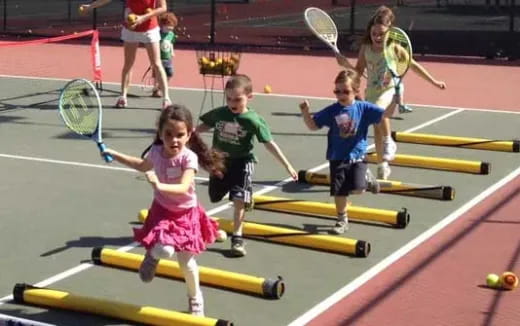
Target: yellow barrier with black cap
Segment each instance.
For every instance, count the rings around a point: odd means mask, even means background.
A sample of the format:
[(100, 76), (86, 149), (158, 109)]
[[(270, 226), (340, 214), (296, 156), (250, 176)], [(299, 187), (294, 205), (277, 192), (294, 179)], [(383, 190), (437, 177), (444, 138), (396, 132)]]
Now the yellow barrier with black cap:
[[(433, 169), (457, 172), (461, 172), (486, 175), (489, 174), (491, 166), (488, 162), (465, 160), (451, 159), (443, 158), (412, 155), (397, 154), (394, 160), (390, 162), (391, 165), (404, 166), (418, 168)], [(366, 155), (366, 161), (370, 163), (378, 163), (377, 157), (377, 153), (370, 153)]]
[(469, 148), (473, 149), (510, 152), (520, 152), (520, 140), (492, 140), (480, 138), (460, 137), (442, 135), (438, 135), (418, 133), (411, 133), (397, 132), (393, 131), (391, 135), (394, 140), (398, 142), (443, 146)]
[[(291, 245), (313, 249), (326, 251), (349, 255), (353, 255), (357, 257), (367, 257), (371, 249), (370, 243), (366, 241), (347, 238), (338, 236), (315, 234), (304, 231), (261, 224), (248, 222), (243, 222), (243, 237)], [(234, 230), (233, 221), (216, 217), (211, 217), (219, 224), (219, 228), (231, 234)], [(147, 216), (147, 210), (141, 210), (139, 214), (139, 220), (143, 223)]]
[[(399, 182), (400, 181), (384, 180), (378, 179), (377, 181), (380, 187), (380, 192), (382, 193), (402, 195), (416, 197), (441, 200), (453, 200), (455, 196), (455, 189), (449, 186), (424, 185)], [(300, 170), (298, 173), (298, 182), (319, 185), (330, 185), (330, 176), (327, 174), (316, 173), (305, 170)]]
[[(277, 197), (254, 195), (254, 209), (284, 212), (327, 217), (335, 219), (337, 218), (336, 208), (334, 204), (310, 201)], [(350, 219), (377, 222), (388, 224), (404, 229), (409, 222), (410, 217), (405, 207), (400, 211), (396, 211), (347, 205), (347, 214)]]
[(183, 326), (229, 326), (233, 325), (230, 321), (205, 317), (194, 316), (190, 314), (148, 306), (141, 306), (113, 301), (104, 299), (81, 296), (58, 290), (37, 287), (22, 283), (17, 283), (13, 290), (13, 295), (15, 303), (26, 303), (39, 306), (50, 307), (104, 316), (151, 325), (166, 326), (174, 325)]
[[(286, 286), (281, 278), (274, 280), (207, 267), (199, 266), (199, 277), (202, 284), (210, 285), (242, 292), (254, 294), (269, 298), (279, 299), (283, 294)], [(100, 265), (106, 265), (133, 270), (137, 270), (145, 256), (106, 248), (99, 247), (93, 249), (91, 255), (94, 263)], [(157, 267), (156, 275), (171, 277), (184, 280), (184, 276), (177, 261), (161, 259)]]

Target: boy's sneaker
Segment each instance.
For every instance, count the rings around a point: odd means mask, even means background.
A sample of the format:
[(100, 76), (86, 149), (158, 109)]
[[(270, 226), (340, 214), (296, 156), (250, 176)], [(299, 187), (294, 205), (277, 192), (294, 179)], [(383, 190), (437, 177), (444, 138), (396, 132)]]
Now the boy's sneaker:
[(413, 111), (414, 110), (410, 107), (404, 104), (400, 104), (399, 107), (399, 113), (409, 113)]
[(126, 108), (127, 106), (127, 101), (126, 97), (122, 96), (120, 96), (117, 100), (116, 105), (115, 103), (115, 108)]
[(154, 258), (151, 254), (147, 252), (139, 268), (139, 274), (140, 278), (143, 282), (147, 283), (152, 281), (155, 275), (156, 270), (159, 260)]
[(204, 305), (202, 297), (198, 298), (189, 298), (189, 310), (190, 314), (195, 316), (204, 317)]
[(389, 137), (384, 141), (383, 146), (383, 153), (382, 157), (384, 161), (391, 161), (395, 159), (396, 149), (397, 151), (397, 146), (395, 142)]
[(241, 236), (237, 236), (233, 235), (231, 241), (231, 250), (232, 254), (236, 257), (242, 257), (246, 255), (245, 245), (245, 241), (244, 240)]
[(332, 229), (332, 233), (337, 234), (342, 234), (346, 232), (349, 228), (348, 219), (343, 219), (345, 220), (338, 220), (335, 225)]
[(380, 163), (377, 168), (377, 177), (378, 179), (387, 180), (391, 173), (391, 169), (387, 161), (382, 163)]
[(367, 185), (366, 190), (376, 194), (380, 192), (380, 185), (379, 183), (369, 168), (367, 168), (365, 177)]

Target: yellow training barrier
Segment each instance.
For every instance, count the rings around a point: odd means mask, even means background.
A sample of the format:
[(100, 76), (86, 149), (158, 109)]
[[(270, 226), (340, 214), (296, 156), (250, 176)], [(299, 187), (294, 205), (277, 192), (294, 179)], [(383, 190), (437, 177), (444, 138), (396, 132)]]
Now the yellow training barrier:
[(167, 326), (171, 325), (188, 326), (229, 326), (234, 325), (230, 322), (225, 320), (194, 316), (184, 313), (148, 306), (140, 306), (107, 300), (76, 295), (67, 292), (56, 290), (36, 287), (18, 282), (14, 287), (13, 292), (14, 301), (18, 303), (27, 303), (39, 306), (51, 307), (106, 316), (114, 318), (152, 325)]
[[(243, 236), (245, 237), (286, 244), (349, 255), (354, 255), (357, 257), (367, 257), (370, 251), (371, 247), (369, 242), (360, 240), (346, 238), (337, 236), (313, 234), (308, 232), (286, 228), (277, 227), (248, 222), (243, 222)], [(234, 230), (233, 221), (216, 217), (211, 217), (218, 222), (221, 229), (231, 234)], [(139, 214), (139, 220), (144, 221), (147, 216), (147, 210), (142, 210)]]
[[(424, 198), (442, 200), (453, 200), (455, 196), (455, 190), (450, 186), (445, 186), (425, 185), (405, 183), (397, 181), (385, 180), (377, 179), (380, 186), (380, 192), (383, 193), (403, 195)], [(330, 185), (330, 176), (327, 174), (316, 173), (305, 170), (300, 170), (298, 173), (298, 182), (319, 185)]]
[[(285, 288), (285, 284), (281, 278), (274, 280), (211, 268), (199, 266), (200, 283), (225, 288), (258, 295), (269, 298), (279, 299), (283, 295)], [(92, 250), (92, 259), (96, 265), (107, 265), (134, 270), (138, 270), (144, 256), (136, 254), (124, 252), (106, 248), (99, 247)], [(163, 276), (171, 277), (184, 280), (184, 276), (178, 262), (169, 260), (161, 260), (158, 263), (156, 274)]]
[[(463, 172), (477, 174), (482, 174), (486, 175), (489, 174), (491, 168), (490, 163), (486, 162), (465, 160), (450, 159), (424, 156), (410, 155), (397, 154), (394, 160), (389, 163), (392, 165), (405, 166), (417, 168), (421, 168), (443, 170), (457, 172)], [(369, 153), (366, 157), (366, 161), (370, 163), (376, 163), (378, 162), (376, 153)]]
[[(337, 212), (334, 204), (276, 197), (254, 195), (254, 208), (262, 210), (276, 211), (328, 217), (335, 219), (337, 218)], [(403, 229), (409, 222), (410, 217), (406, 209), (399, 211), (395, 211), (362, 207), (351, 205), (347, 205), (347, 214), (350, 219), (378, 222), (389, 224)]]
[(395, 141), (400, 142), (420, 144), (469, 148), (474, 149), (509, 152), (520, 152), (520, 140), (504, 141), (506, 140), (492, 140), (480, 138), (459, 137), (451, 136), (416, 133), (405, 133), (392, 131), (392, 137)]

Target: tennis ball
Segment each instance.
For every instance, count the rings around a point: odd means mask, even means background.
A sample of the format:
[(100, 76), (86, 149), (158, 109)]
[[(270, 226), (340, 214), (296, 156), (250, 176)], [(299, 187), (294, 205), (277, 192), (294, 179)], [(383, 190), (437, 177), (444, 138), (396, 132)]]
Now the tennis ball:
[(146, 219), (148, 215), (148, 211), (147, 209), (144, 209), (140, 210), (138, 215), (138, 219), (140, 222), (144, 222)]
[(217, 234), (216, 241), (218, 242), (222, 242), (226, 241), (227, 237), (227, 233), (223, 230), (219, 229), (217, 232)]
[(272, 92), (272, 90), (271, 86), (267, 84), (267, 85), (264, 86), (264, 93), (268, 94)]
[(518, 286), (519, 280), (517, 276), (512, 272), (508, 271), (505, 271), (500, 277), (500, 283), (503, 289), (512, 290), (516, 288)]
[(499, 288), (500, 286), (500, 277), (496, 274), (490, 273), (492, 274), (488, 274), (486, 278), (486, 285), (491, 288)]
[(127, 16), (127, 21), (129, 25), (133, 25), (136, 21), (138, 19), (137, 15), (136, 15), (132, 13)]

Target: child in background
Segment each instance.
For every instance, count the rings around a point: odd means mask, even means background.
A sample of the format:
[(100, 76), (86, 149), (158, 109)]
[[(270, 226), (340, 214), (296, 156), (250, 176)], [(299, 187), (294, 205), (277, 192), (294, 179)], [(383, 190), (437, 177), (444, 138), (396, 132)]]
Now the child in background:
[(269, 127), (264, 119), (255, 111), (248, 106), (248, 102), (252, 97), (252, 83), (249, 77), (245, 75), (234, 75), (227, 82), (225, 86), (225, 95), (227, 105), (213, 109), (200, 117), (202, 123), (197, 128), (197, 132), (204, 132), (214, 128), (213, 135), (213, 147), (217, 150), (225, 153), (225, 174), (210, 176), (209, 187), (209, 194), (211, 202), (219, 202), (229, 191), (229, 199), (234, 203), (234, 230), (231, 242), (231, 251), (233, 255), (238, 257), (246, 255), (245, 243), (242, 237), (243, 222), (245, 217), (245, 212), (252, 204), (252, 176), (257, 159), (253, 153), (255, 136), (266, 148), (285, 168), (293, 179), (297, 180), (297, 173), (272, 138)]
[(159, 259), (171, 258), (175, 252), (185, 278), (189, 301), (189, 310), (193, 315), (204, 316), (203, 298), (199, 282), (199, 272), (195, 256), (205, 250), (207, 244), (214, 243), (217, 233), (217, 223), (208, 217), (196, 197), (194, 178), (200, 166), (212, 173), (220, 173), (223, 168), (223, 157), (211, 152), (194, 129), (190, 110), (180, 105), (172, 105), (162, 111), (158, 120), (156, 138), (148, 154), (144, 159), (124, 154), (108, 148), (105, 152), (112, 155), (118, 162), (145, 173), (148, 181), (154, 190), (154, 199), (142, 229), (134, 229), (134, 239), (142, 244), (146, 249), (146, 255), (139, 269), (139, 276), (143, 282), (150, 282), (154, 277)]
[[(160, 54), (162, 65), (165, 71), (168, 81), (170, 80), (174, 73), (174, 66), (173, 62), (174, 50), (174, 45), (176, 41), (177, 37), (174, 31), (178, 23), (178, 20), (176, 16), (173, 12), (167, 12), (162, 14), (158, 17), (159, 21), (161, 39), (160, 42)], [(154, 87), (152, 93), (152, 97), (162, 97), (162, 93), (160, 89), (159, 81), (155, 77), (154, 73)]]
[[(365, 91), (365, 100), (385, 109), (386, 110), (396, 105), (394, 81), (386, 66), (383, 50), (384, 46), (384, 38), (386, 33), (393, 25), (395, 17), (391, 9), (385, 6), (381, 6), (376, 11), (373, 17), (369, 20), (359, 53), (357, 62), (355, 67), (347, 60), (347, 58), (339, 54), (337, 58), (338, 63), (346, 68), (356, 70), (360, 77), (366, 68), (367, 71), (367, 87)], [(375, 125), (374, 132), (375, 144), (379, 162), (378, 169), (378, 178), (383, 179), (387, 179), (391, 172), (388, 162), (395, 158), (396, 146), (391, 137), (391, 130), (389, 118), (392, 115), (387, 115), (380, 124)], [(445, 89), (446, 85), (443, 81), (438, 81), (431, 76), (427, 70), (412, 58), (411, 65), (411, 69), (438, 88)], [(402, 107), (401, 110), (406, 110), (406, 107)], [(402, 91), (400, 95), (402, 98)]]
[(376, 193), (380, 191), (378, 183), (367, 168), (367, 164), (363, 161), (366, 153), (368, 128), (372, 124), (377, 124), (384, 118), (392, 116), (395, 105), (385, 110), (369, 102), (355, 100), (359, 92), (359, 79), (356, 72), (352, 70), (343, 70), (336, 76), (334, 92), (338, 101), (311, 116), (309, 102), (305, 101), (299, 105), (306, 125), (310, 130), (317, 130), (323, 127), (328, 127), (326, 157), (329, 162), (330, 174), (330, 195), (334, 197), (338, 219), (331, 232), (338, 234), (344, 233), (348, 228), (347, 205), (347, 195), (361, 193), (366, 189)]

